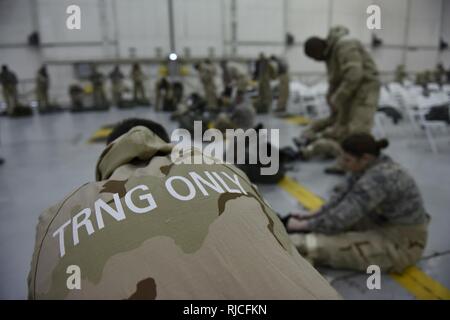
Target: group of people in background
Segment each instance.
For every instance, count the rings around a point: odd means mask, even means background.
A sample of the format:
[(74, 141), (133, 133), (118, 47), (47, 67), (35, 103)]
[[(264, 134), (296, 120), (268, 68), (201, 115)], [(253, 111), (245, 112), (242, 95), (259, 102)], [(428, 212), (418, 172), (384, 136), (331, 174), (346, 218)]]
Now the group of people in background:
[(443, 63), (437, 63), (435, 70), (424, 70), (426, 71), (416, 73), (415, 78), (411, 79), (405, 69), (405, 66), (402, 64), (398, 65), (395, 71), (394, 81), (400, 83), (404, 83), (405, 80), (414, 80), (415, 84), (426, 87), (425, 86), (430, 83), (435, 83), (439, 85), (442, 85), (446, 83), (450, 83), (450, 70), (445, 70)]

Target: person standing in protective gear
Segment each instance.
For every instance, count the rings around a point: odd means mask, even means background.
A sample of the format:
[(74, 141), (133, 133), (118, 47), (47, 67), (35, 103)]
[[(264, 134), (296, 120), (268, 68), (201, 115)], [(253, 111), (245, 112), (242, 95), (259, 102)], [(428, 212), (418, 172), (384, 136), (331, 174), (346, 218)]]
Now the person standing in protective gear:
[(111, 81), (111, 86), (113, 103), (117, 106), (121, 105), (122, 100), (123, 82), (124, 76), (120, 69), (118, 65), (116, 65), (113, 70), (109, 75), (109, 77)]
[(438, 63), (440, 64), (437, 64), (436, 68), (433, 73), (434, 76), (434, 80), (437, 84), (442, 85), (446, 82), (446, 72), (444, 67), (442, 63)]
[(403, 84), (404, 80), (408, 79), (407, 78), (407, 74), (405, 70), (405, 66), (402, 64), (401, 64), (397, 66), (395, 73), (395, 77), (394, 81), (398, 83)]
[(232, 79), (230, 69), (228, 66), (227, 60), (224, 59), (220, 61), (220, 65), (222, 72), (222, 77), (223, 91), (225, 91), (231, 87)]
[(38, 70), (36, 78), (36, 92), (38, 104), (40, 110), (46, 110), (49, 106), (48, 92), (50, 83), (50, 81), (45, 64)]
[(104, 89), (104, 78), (103, 74), (98, 71), (97, 70), (96, 66), (92, 66), (92, 73), (90, 77), (91, 83), (92, 83), (93, 93), (94, 108), (101, 108), (107, 106), (107, 101)]
[[(340, 149), (338, 144), (349, 135), (355, 133), (370, 133), (374, 123), (374, 116), (378, 106), (380, 87), (379, 74), (375, 63), (360, 41), (348, 38), (348, 28), (341, 26), (331, 28), (327, 39), (313, 37), (308, 39), (305, 44), (305, 54), (315, 60), (326, 63), (329, 86), (327, 100), (331, 110), (332, 127), (321, 133), (315, 140), (324, 138), (319, 143), (308, 145), (306, 151), (311, 157), (321, 155), (325, 152), (331, 154)], [(342, 172), (337, 167), (329, 171)]]
[(133, 98), (135, 102), (135, 103), (139, 103), (143, 102), (147, 100), (145, 95), (144, 84), (144, 75), (139, 64), (138, 63), (134, 63), (132, 69), (130, 77), (132, 78), (133, 82)]
[(0, 81), (2, 85), (4, 99), (7, 106), (6, 112), (9, 116), (13, 115), (18, 104), (17, 89), (18, 80), (14, 72), (10, 71), (6, 65), (2, 65), (2, 70), (0, 74)]
[(275, 110), (275, 112), (283, 113), (286, 112), (289, 96), (289, 81), (288, 67), (286, 63), (282, 61), (278, 58), (274, 56), (271, 56), (271, 60), (275, 62), (277, 67), (278, 85), (278, 94), (277, 107)]
[(271, 107), (273, 98), (270, 83), (270, 81), (276, 77), (274, 69), (270, 62), (262, 52), (256, 64), (256, 77), (258, 81), (258, 97), (255, 108), (258, 113), (268, 113)]
[(217, 93), (215, 81), (216, 71), (214, 66), (208, 58), (203, 62), (198, 63), (193, 67), (198, 71), (200, 78), (204, 91), (204, 95), (207, 105), (207, 110), (213, 111), (217, 111), (218, 108)]
[[(33, 299), (269, 299), (340, 299), (339, 295), (329, 284), (296, 250), (276, 214), (243, 172), (233, 165), (214, 160), (198, 151), (188, 152), (173, 161), (174, 146), (164, 128), (149, 120), (129, 119), (115, 126), (96, 165), (96, 181), (85, 184), (40, 216), (36, 231), (36, 242), (28, 279), (28, 298)], [(80, 290), (69, 290), (67, 268), (71, 265), (77, 265), (81, 271)], [(198, 159), (208, 157), (208, 163), (196, 164)], [(190, 195), (185, 197), (188, 186)]]
[(164, 107), (164, 103), (167, 95), (170, 95), (170, 88), (171, 84), (170, 83), (167, 79), (166, 77), (162, 77), (156, 82), (155, 87), (155, 109), (156, 111), (160, 111)]
[(422, 255), (426, 244), (430, 217), (425, 210), (420, 192), (414, 180), (405, 169), (381, 152), (388, 144), (387, 140), (376, 141), (370, 134), (362, 133), (349, 135), (341, 144), (343, 152), (342, 159), (344, 167), (352, 173), (345, 183), (336, 188), (330, 200), (317, 211), (312, 213), (295, 213), (282, 219), (292, 240), (301, 254), (315, 265), (329, 266), (334, 268), (366, 271), (369, 265), (377, 265), (385, 272), (401, 272), (406, 268), (418, 262)]
[(233, 66), (229, 68), (230, 77), (231, 79), (230, 86), (235, 88), (236, 92), (234, 103), (236, 105), (243, 103), (249, 82), (249, 77), (245, 74), (240, 71), (239, 71), (237, 67)]

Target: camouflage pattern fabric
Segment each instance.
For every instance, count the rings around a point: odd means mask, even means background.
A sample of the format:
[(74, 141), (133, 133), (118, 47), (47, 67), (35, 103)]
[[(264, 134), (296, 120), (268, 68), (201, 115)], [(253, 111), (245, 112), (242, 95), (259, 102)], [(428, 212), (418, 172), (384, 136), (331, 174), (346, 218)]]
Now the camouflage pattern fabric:
[[(30, 299), (294, 299), (340, 299), (339, 295), (313, 267), (298, 254), (275, 213), (241, 171), (230, 164), (173, 164), (169, 155), (173, 146), (164, 142), (146, 127), (135, 127), (106, 147), (97, 163), (96, 182), (84, 184), (58, 204), (45, 211), (39, 218), (35, 248), (28, 280)], [(81, 290), (69, 290), (66, 285), (68, 275), (66, 271), (71, 264), (81, 268)], [(173, 196), (174, 189), (179, 194), (178, 198)], [(192, 158), (202, 156), (197, 151)]]
[(422, 197), (412, 177), (399, 165), (385, 155), (381, 155), (364, 173), (352, 176), (342, 185), (338, 187), (330, 200), (320, 209), (318, 213), (308, 220), (308, 227), (313, 233), (305, 235), (299, 234), (292, 235), (291, 239), (300, 251), (316, 263), (341, 268), (364, 270), (371, 264), (377, 264), (385, 269), (399, 272), (406, 267), (415, 263), (420, 258), (426, 244), (429, 216), (424, 209)]
[(311, 145), (306, 152), (309, 157), (318, 156), (328, 156), (336, 153), (336, 146), (346, 137), (351, 134), (360, 132), (371, 133), (374, 122), (374, 116), (378, 106), (380, 87), (377, 68), (373, 60), (359, 41), (347, 38), (348, 29), (340, 25), (331, 29), (327, 38), (326, 61), (329, 85), (328, 96), (330, 103), (335, 107), (332, 111), (332, 117), (324, 120), (325, 130), (312, 129), (305, 134), (317, 133), (316, 138), (325, 138), (330, 140)]
[(93, 93), (94, 106), (97, 107), (101, 107), (106, 105), (107, 101), (104, 89), (104, 78), (103, 74), (95, 70), (92, 74), (90, 78), (92, 83), (93, 91), (92, 95)]
[(0, 81), (2, 85), (3, 94), (5, 102), (7, 106), (6, 111), (8, 115), (13, 115), (17, 106), (18, 102), (17, 93), (17, 83), (18, 83), (16, 75), (12, 71), (9, 70), (0, 72)]
[(145, 101), (146, 97), (144, 87), (144, 75), (140, 69), (141, 68), (137, 69), (133, 69), (131, 73), (131, 77), (133, 81), (133, 97), (134, 101)]
[(277, 111), (281, 111), (282, 112), (286, 111), (289, 97), (289, 77), (288, 73), (284, 73), (279, 75), (279, 94), (277, 104)]
[(123, 81), (124, 76), (122, 73), (119, 69), (114, 69), (109, 75), (109, 77), (111, 81), (111, 88), (112, 98), (115, 105), (118, 106), (121, 102), (122, 101)]
[(343, 139), (346, 135), (356, 132), (370, 132), (373, 126), (373, 118), (377, 108), (378, 104), (380, 85), (378, 71), (374, 61), (359, 40), (347, 39), (348, 29), (342, 26), (338, 26), (331, 29), (327, 39), (326, 60), (329, 85), (329, 99), (332, 105), (334, 105), (338, 113), (337, 125), (344, 129), (335, 137), (339, 140)]
[(39, 107), (40, 108), (45, 108), (49, 106), (48, 92), (49, 84), (49, 77), (41, 72), (38, 72), (36, 78), (36, 94)]
[(257, 113), (268, 113), (270, 110), (273, 98), (270, 83), (271, 80), (275, 78), (275, 70), (274, 68), (267, 58), (263, 57), (259, 59), (258, 82), (258, 93), (259, 95), (255, 105)]
[(207, 108), (211, 110), (216, 110), (218, 107), (216, 92), (216, 88), (215, 81), (216, 71), (213, 65), (204, 62), (199, 65), (199, 70), (200, 80), (203, 86), (204, 91), (205, 99), (207, 103)]

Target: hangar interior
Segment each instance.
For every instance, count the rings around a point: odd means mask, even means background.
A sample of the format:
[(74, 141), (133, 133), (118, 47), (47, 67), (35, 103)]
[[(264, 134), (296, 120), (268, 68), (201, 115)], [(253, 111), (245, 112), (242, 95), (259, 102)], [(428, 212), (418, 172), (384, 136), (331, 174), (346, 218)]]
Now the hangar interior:
[[(369, 274), (353, 271), (318, 268), (320, 272), (345, 299), (450, 299), (450, 218), (449, 214), (450, 172), (450, 138), (449, 121), (428, 120), (423, 114), (434, 106), (446, 106), (448, 111), (450, 100), (450, 84), (440, 84), (431, 80), (423, 86), (415, 83), (419, 74), (432, 73), (440, 63), (447, 71), (450, 67), (450, 1), (445, 0), (171, 0), (0, 0), (0, 64), (8, 66), (18, 76), (17, 91), (19, 104), (31, 107), (31, 116), (23, 117), (0, 116), (0, 156), (5, 161), (0, 167), (0, 299), (27, 299), (27, 279), (35, 238), (35, 228), (40, 214), (79, 186), (94, 179), (95, 164), (105, 145), (92, 140), (108, 126), (130, 117), (148, 118), (160, 123), (170, 132), (180, 126), (167, 111), (154, 110), (157, 82), (164, 73), (183, 84), (183, 99), (195, 92), (203, 95), (203, 88), (193, 64), (209, 58), (216, 69), (217, 94), (223, 90), (220, 62), (225, 59), (242, 73), (250, 76), (259, 54), (274, 55), (286, 62), (290, 79), (287, 109), (290, 117), (280, 118), (271, 111), (255, 118), (267, 128), (280, 129), (280, 148), (294, 145), (292, 140), (305, 130), (304, 119), (315, 119), (327, 114), (326, 99), (327, 76), (325, 64), (311, 60), (304, 53), (304, 42), (311, 36), (325, 37), (332, 26), (343, 25), (349, 29), (351, 37), (358, 39), (374, 59), (380, 74), (381, 86), (379, 106), (396, 109), (402, 118), (398, 121), (385, 113), (376, 111), (373, 136), (388, 138), (390, 145), (386, 153), (407, 169), (414, 178), (423, 196), (425, 208), (431, 217), (428, 240), (422, 259), (404, 275), (383, 274), (380, 290), (368, 290), (366, 283)], [(260, 191), (276, 212), (283, 216), (305, 207), (311, 199), (328, 199), (333, 186), (344, 178), (324, 174), (323, 170), (333, 162), (327, 159), (304, 162), (295, 162), (285, 174), (294, 184), (257, 185)], [(143, 74), (144, 92), (150, 104), (121, 109), (113, 104), (107, 109), (88, 112), (70, 112), (71, 97), (68, 88), (76, 84), (84, 91), (84, 104), (92, 104), (92, 87), (86, 74), (94, 64), (102, 75), (108, 75), (115, 65), (119, 65), (125, 77), (123, 81), (126, 88), (132, 87), (131, 67), (134, 62), (140, 63)], [(50, 81), (48, 93), (50, 103), (61, 109), (53, 113), (40, 113), (36, 96), (36, 72), (45, 63)], [(69, 29), (66, 24), (70, 14), (66, 10), (71, 5), (77, 5), (81, 10), (80, 29)], [(369, 29), (367, 9), (371, 4), (380, 7), (381, 29)], [(406, 76), (402, 84), (395, 83), (396, 71), (403, 64)], [(110, 79), (104, 81), (107, 99), (112, 100)], [(0, 112), (8, 108), (2, 94)], [(129, 89), (124, 91), (124, 97), (131, 99), (133, 92)], [(278, 80), (272, 80), (272, 88), (276, 87)]]

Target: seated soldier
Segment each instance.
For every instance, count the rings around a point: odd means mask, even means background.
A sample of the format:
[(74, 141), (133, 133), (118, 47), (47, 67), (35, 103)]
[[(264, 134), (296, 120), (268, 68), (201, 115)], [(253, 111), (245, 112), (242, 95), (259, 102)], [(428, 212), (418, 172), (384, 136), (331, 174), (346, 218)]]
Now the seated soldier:
[(287, 216), (283, 220), (292, 240), (301, 254), (317, 265), (323, 265), (332, 267), (365, 271), (370, 264), (378, 265), (382, 271), (400, 272), (419, 260), (426, 244), (429, 216), (424, 208), (421, 195), (413, 179), (406, 170), (386, 155), (379, 152), (388, 145), (387, 140), (375, 141), (371, 135), (362, 133), (348, 136), (341, 144), (343, 151), (342, 161), (344, 166), (351, 174), (347, 182), (335, 190), (334, 195), (323, 207), (313, 214), (300, 213)]
[(222, 132), (224, 132), (228, 129), (242, 129), (246, 130), (254, 127), (255, 125), (256, 112), (253, 106), (249, 103), (241, 103), (233, 108), (228, 112), (223, 112), (217, 115), (217, 117), (213, 124), (213, 127), (216, 128)]
[[(267, 204), (242, 171), (229, 164), (192, 164), (172, 162), (172, 146), (163, 127), (149, 120), (129, 119), (119, 124), (111, 134), (96, 166), (96, 181), (83, 185), (58, 204), (41, 215), (37, 229), (36, 244), (28, 280), (30, 299), (280, 299), (338, 299), (339, 295), (314, 268), (299, 255), (273, 210)], [(75, 266), (81, 276), (78, 284), (67, 279)]]

